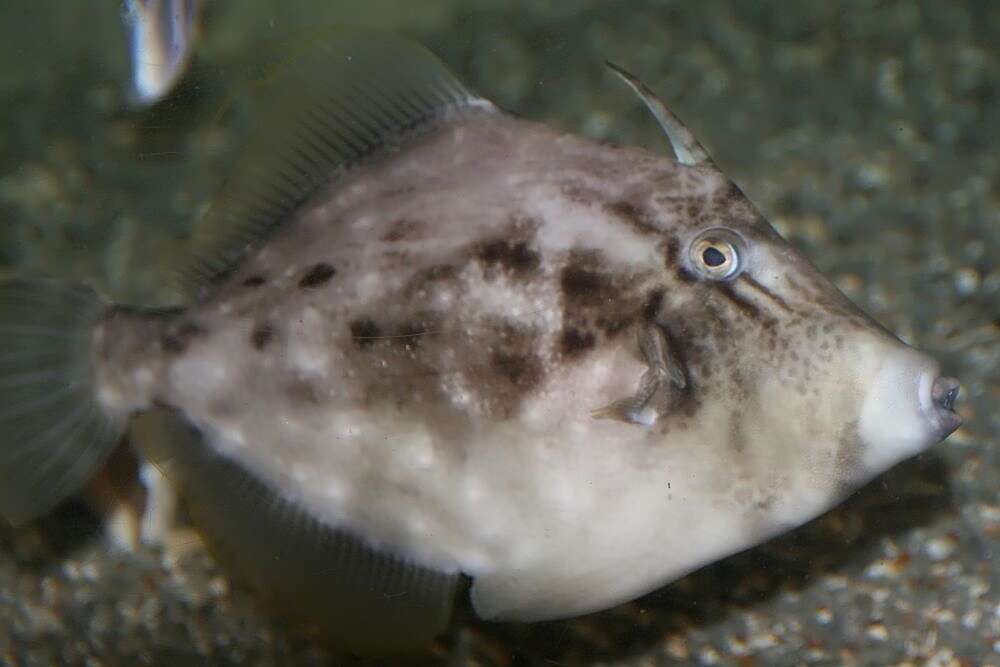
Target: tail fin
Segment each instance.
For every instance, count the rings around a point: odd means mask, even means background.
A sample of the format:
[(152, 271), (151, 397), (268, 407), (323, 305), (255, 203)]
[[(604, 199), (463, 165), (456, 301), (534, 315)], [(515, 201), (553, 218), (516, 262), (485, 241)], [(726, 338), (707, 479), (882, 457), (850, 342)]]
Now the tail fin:
[(107, 306), (91, 289), (52, 282), (15, 280), (0, 282), (0, 515), (15, 524), (38, 517), (81, 488), (115, 447), (124, 430), (124, 424), (103, 411), (96, 398), (93, 359), (93, 334)]

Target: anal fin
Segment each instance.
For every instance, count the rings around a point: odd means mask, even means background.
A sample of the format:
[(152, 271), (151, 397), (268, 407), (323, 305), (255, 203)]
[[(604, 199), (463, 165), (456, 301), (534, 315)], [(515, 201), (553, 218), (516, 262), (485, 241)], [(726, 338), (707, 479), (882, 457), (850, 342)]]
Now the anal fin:
[(167, 475), (178, 485), (193, 519), (220, 560), (261, 593), (281, 613), (307, 627), (339, 649), (363, 656), (381, 656), (418, 651), (448, 626), (460, 573), (439, 572), (373, 547), (349, 531), (331, 527), (287, 499), (228, 458), (217, 453), (203, 441), (203, 436), (178, 414), (164, 409), (142, 415), (144, 432), (154, 428), (168, 442), (169, 460), (163, 464)]

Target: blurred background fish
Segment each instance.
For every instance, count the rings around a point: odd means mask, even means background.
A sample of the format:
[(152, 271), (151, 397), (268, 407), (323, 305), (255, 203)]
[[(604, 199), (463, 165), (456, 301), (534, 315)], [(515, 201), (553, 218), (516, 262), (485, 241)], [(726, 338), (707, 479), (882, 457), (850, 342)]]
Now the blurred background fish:
[(193, 47), (197, 40), (200, 9), (202, 4), (200, 0), (125, 0), (123, 7), (123, 18), (128, 34), (130, 62), (131, 93), (132, 103), (139, 107), (152, 105), (167, 95), (181, 77), (189, 62)]

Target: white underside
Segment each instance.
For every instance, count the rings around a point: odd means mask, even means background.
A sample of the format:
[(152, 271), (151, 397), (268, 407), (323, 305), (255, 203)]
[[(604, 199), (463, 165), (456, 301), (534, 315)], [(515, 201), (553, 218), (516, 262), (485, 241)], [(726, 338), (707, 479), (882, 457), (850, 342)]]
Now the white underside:
[[(373, 543), (444, 571), (461, 570), (477, 579), (471, 597), (482, 617), (533, 620), (569, 616), (604, 608), (638, 596), (703, 565), (765, 539), (790, 523), (799, 524), (823, 509), (829, 501), (827, 491), (786, 479), (787, 492), (766, 521), (749, 524), (747, 504), (733, 497), (735, 471), (720, 470), (719, 450), (703, 441), (724, 440), (729, 418), (724, 405), (706, 407), (701, 428), (662, 439), (652, 427), (592, 418), (591, 411), (632, 392), (644, 369), (623, 351), (596, 355), (561, 377), (553, 376), (541, 399), (518, 420), (492, 426), (462, 444), (435, 440), (426, 424), (402, 414), (348, 409), (275, 418), (270, 412), (226, 417), (188, 414), (210, 437), (212, 446), (233, 457), (282, 494), (297, 501), (331, 525), (350, 528)], [(210, 395), (214, 384), (235, 381), (196, 356), (174, 367), (175, 376), (192, 373), (188, 379)]]

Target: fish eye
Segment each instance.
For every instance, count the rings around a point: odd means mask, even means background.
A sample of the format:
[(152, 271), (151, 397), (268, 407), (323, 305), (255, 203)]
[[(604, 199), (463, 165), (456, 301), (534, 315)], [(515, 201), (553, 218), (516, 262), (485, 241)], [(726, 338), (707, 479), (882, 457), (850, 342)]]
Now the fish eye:
[(706, 278), (714, 280), (725, 280), (734, 277), (742, 269), (742, 259), (741, 255), (742, 241), (734, 234), (723, 229), (710, 229), (698, 236), (692, 244), (690, 250), (690, 260), (699, 274)]

